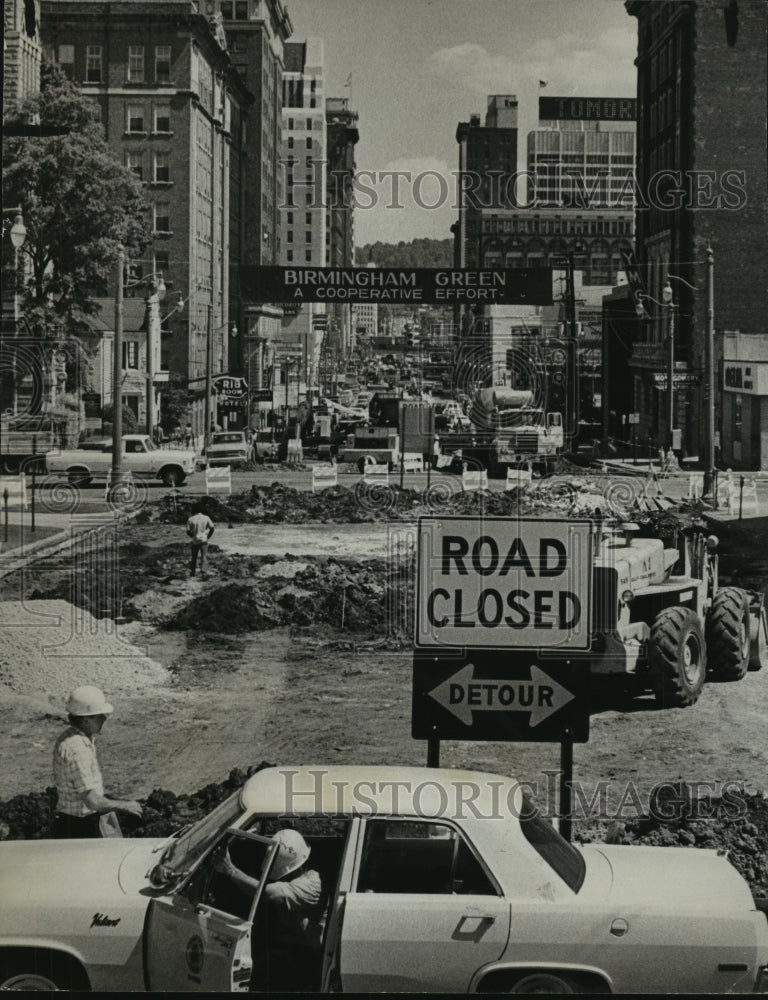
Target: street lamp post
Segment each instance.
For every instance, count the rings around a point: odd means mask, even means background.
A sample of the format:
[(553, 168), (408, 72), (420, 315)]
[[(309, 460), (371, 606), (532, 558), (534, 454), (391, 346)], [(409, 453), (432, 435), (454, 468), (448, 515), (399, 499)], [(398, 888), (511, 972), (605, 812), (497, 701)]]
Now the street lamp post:
[(235, 324), (227, 322), (214, 329), (212, 325), (213, 321), (213, 302), (208, 302), (207, 307), (206, 360), (204, 427), (204, 452), (207, 458), (210, 441), (212, 417), (213, 367), (213, 335), (225, 329), (229, 329), (234, 337), (238, 332)]
[(715, 384), (714, 361), (714, 250), (708, 245), (707, 250), (707, 320), (705, 366), (706, 366), (704, 399), (707, 419), (706, 460), (704, 492), (712, 495), (714, 509), (717, 509), (717, 491), (715, 487)]

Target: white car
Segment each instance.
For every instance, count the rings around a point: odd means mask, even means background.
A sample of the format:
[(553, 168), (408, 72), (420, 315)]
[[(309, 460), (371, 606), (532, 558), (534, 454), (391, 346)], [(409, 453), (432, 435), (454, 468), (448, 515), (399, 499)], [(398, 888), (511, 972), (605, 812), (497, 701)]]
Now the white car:
[(243, 431), (223, 431), (221, 432), (213, 432), (206, 453), (206, 458), (208, 466), (227, 465), (235, 467), (246, 467), (250, 457), (250, 447)]
[[(478, 772), (420, 768), (316, 766), (262, 769), (202, 821), (165, 840), (16, 841), (0, 843), (0, 942), (1, 988), (178, 991), (247, 991), (254, 959), (268, 947), (261, 932), (262, 888), (278, 848), (270, 836), (283, 826), (298, 829), (311, 848), (307, 865), (318, 873), (325, 905), (323, 942), (315, 963), (302, 967), (308, 992), (387, 992), (714, 993), (764, 991), (768, 988), (768, 922), (753, 900), (746, 882), (720, 853), (705, 849), (593, 845), (573, 847), (554, 830), (512, 778)], [(250, 888), (236, 887), (220, 862), (226, 848), (233, 865), (257, 876)]]

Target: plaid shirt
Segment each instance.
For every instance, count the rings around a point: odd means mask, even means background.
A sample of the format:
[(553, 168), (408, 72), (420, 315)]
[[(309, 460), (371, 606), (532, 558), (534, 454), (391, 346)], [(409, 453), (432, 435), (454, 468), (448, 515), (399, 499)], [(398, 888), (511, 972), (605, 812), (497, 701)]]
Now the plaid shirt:
[(57, 812), (78, 817), (92, 816), (93, 812), (82, 800), (81, 794), (90, 790), (103, 794), (103, 782), (97, 759), (95, 746), (92, 740), (75, 727), (69, 726), (58, 739), (55, 746), (53, 758), (53, 768), (54, 780), (58, 793)]

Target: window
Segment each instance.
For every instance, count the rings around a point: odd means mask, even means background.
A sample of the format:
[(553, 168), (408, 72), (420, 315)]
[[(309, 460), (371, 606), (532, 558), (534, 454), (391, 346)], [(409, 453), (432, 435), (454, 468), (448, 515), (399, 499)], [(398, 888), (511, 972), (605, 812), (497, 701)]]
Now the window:
[(102, 46), (87, 46), (86, 51), (86, 82), (100, 83), (102, 79)]
[(290, 211), (288, 213), (287, 211), (287, 216), (286, 220), (288, 224), (292, 224), (294, 220), (293, 213), (294, 212)]
[(305, 243), (311, 244), (312, 240), (312, 234), (310, 230), (306, 230), (305, 233)]
[(289, 135), (288, 140), (288, 149), (294, 149), (294, 137)]
[(138, 341), (124, 340), (123, 345), (122, 367), (124, 370), (129, 369), (138, 369), (138, 365), (139, 345)]
[(66, 44), (62, 44), (58, 46), (58, 64), (69, 80), (73, 79), (74, 75), (75, 49), (74, 45)]
[(307, 130), (312, 130), (313, 125), (312, 124), (312, 118), (307, 118), (306, 121), (306, 126)]
[(156, 202), (154, 207), (155, 221), (155, 231), (167, 233), (171, 231), (170, 222), (170, 202)]
[(454, 828), (442, 823), (385, 819), (374, 819), (366, 822), (365, 835), (360, 872), (356, 892), (499, 895), (486, 870), (467, 843)]
[(127, 76), (128, 82), (144, 82), (144, 46), (129, 46), (128, 59), (128, 71)]
[(140, 180), (144, 180), (144, 156), (142, 152), (129, 151), (126, 155), (126, 165)]
[(144, 109), (143, 106), (137, 105), (128, 105), (126, 112), (126, 131), (130, 133), (145, 133)]
[(526, 839), (547, 864), (551, 866), (563, 880), (574, 892), (578, 892), (584, 880), (586, 868), (583, 857), (580, 852), (562, 837), (547, 820), (542, 817), (531, 800), (526, 796), (520, 819), (521, 829)]
[(311, 225), (312, 221), (312, 213), (310, 212), (306, 212), (305, 219), (306, 226), (307, 225)]
[(154, 133), (171, 133), (170, 116), (170, 105), (162, 104), (157, 104), (154, 109)]
[(170, 182), (170, 153), (166, 152), (155, 152), (154, 157), (154, 181), (157, 183), (165, 183)]
[(312, 137), (308, 136), (306, 139), (306, 148), (311, 150), (313, 142), (312, 141)]
[(290, 117), (288, 119), (288, 129), (293, 131), (294, 127), (294, 118)]
[(292, 230), (288, 230), (286, 236), (286, 238), (288, 243), (292, 243), (293, 241), (293, 232)]
[(171, 46), (155, 46), (155, 78), (156, 82), (166, 83), (170, 82), (171, 76)]
[(305, 253), (305, 262), (307, 263), (311, 263), (312, 261), (312, 254), (311, 250), (307, 250)]
[(166, 250), (159, 250), (154, 252), (154, 271), (158, 271), (166, 275), (170, 268), (170, 253)]
[(287, 256), (287, 262), (289, 263), (293, 262), (293, 250), (288, 248), (286, 252)]

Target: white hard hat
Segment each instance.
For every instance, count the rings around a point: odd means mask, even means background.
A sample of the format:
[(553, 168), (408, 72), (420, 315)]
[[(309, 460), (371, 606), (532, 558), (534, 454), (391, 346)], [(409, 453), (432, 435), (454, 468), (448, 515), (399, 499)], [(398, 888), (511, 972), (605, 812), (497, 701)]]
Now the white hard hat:
[(69, 715), (81, 716), (110, 715), (114, 710), (113, 706), (107, 702), (104, 693), (97, 687), (90, 685), (82, 685), (71, 692), (66, 704), (66, 709)]
[(279, 850), (271, 869), (268, 881), (272, 882), (278, 880), (300, 868), (309, 857), (310, 849), (303, 837), (297, 831), (290, 829), (281, 829), (272, 837), (273, 841), (279, 844)]

